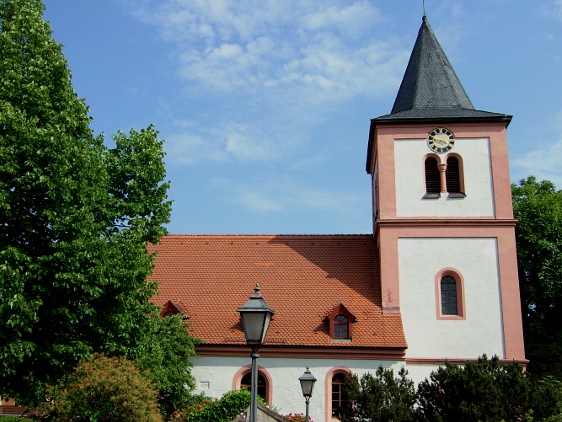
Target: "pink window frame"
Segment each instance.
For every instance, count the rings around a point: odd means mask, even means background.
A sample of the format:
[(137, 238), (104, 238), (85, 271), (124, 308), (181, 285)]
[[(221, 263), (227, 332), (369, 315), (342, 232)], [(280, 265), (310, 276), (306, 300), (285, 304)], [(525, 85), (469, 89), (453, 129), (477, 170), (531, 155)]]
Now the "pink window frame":
[[(267, 370), (263, 366), (258, 365), (258, 373), (264, 377), (266, 384), (266, 395), (265, 400), (271, 407), (273, 404), (273, 381), (271, 376)], [(251, 365), (246, 365), (238, 370), (233, 376), (232, 387), (233, 390), (240, 390), (241, 386), (241, 381), (244, 376), (251, 371)]]
[(352, 372), (349, 368), (341, 366), (332, 368), (327, 372), (325, 379), (325, 422), (340, 422), (340, 420), (332, 417), (332, 379), (334, 375), (342, 373), (347, 375), (348, 374), (352, 374)]
[[(435, 279), (436, 310), (438, 320), (466, 320), (465, 296), (464, 285), (464, 280), (462, 274), (455, 268), (448, 267), (442, 269), (436, 274)], [(441, 282), (442, 278), (448, 276), (454, 279), (456, 283), (457, 303), (457, 315), (442, 315)]]

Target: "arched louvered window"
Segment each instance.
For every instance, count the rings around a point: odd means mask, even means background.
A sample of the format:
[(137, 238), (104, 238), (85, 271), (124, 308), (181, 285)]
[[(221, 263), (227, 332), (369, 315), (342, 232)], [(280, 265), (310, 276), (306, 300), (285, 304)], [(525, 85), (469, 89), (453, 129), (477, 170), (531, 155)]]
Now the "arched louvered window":
[(439, 195), (441, 190), (440, 181), (440, 175), (438, 167), (437, 159), (434, 157), (428, 156), (425, 161), (425, 174), (426, 194), (435, 194)]
[(461, 186), (461, 179), (460, 173), (459, 162), (458, 158), (452, 156), (447, 158), (446, 178), (447, 190), (450, 193), (462, 193)]
[(442, 315), (458, 315), (458, 305), (457, 284), (456, 280), (450, 276), (446, 276), (441, 279), (441, 311)]

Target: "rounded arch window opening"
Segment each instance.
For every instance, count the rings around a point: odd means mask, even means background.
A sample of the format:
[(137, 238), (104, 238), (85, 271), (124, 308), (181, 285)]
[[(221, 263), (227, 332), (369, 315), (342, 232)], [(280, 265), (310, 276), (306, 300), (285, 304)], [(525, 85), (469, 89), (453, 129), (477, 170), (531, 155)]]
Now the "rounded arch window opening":
[[(257, 394), (265, 401), (267, 401), (267, 383), (264, 376), (258, 371), (258, 381)], [(242, 378), (240, 382), (240, 388), (246, 388), (251, 392), (251, 371), (248, 371)]]

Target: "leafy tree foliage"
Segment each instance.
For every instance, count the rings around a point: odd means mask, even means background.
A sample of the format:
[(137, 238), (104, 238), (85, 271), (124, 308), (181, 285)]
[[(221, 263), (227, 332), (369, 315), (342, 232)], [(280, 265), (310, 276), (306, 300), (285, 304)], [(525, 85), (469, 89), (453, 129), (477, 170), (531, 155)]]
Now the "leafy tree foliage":
[(538, 182), (534, 177), (529, 177), (512, 186), (514, 214), (519, 220), (516, 230), (517, 250), (526, 354), (530, 361), (529, 369), (532, 374), (539, 375), (550, 374), (562, 379), (562, 193), (549, 181)]
[(139, 369), (147, 371), (150, 378), (156, 385), (159, 391), (159, 404), (163, 415), (170, 415), (177, 409), (182, 409), (189, 405), (201, 400), (203, 396), (193, 396), (191, 392), (195, 387), (195, 380), (189, 371), (192, 366), (190, 356), (195, 356), (195, 345), (201, 341), (192, 337), (186, 329), (186, 324), (182, 321), (185, 316), (180, 314), (162, 318), (156, 309), (148, 320), (148, 326), (138, 347), (129, 354)]
[(467, 362), (463, 367), (446, 362), (445, 366), (431, 373), (430, 377), (418, 385), (418, 420), (431, 422), (454, 421), (462, 422), (489, 421), (527, 421), (531, 413), (536, 421), (550, 416), (557, 410), (557, 397), (555, 389), (547, 385), (536, 386), (524, 375), (522, 367), (516, 362), (502, 364), (496, 356), (489, 360), (485, 355), (476, 362)]
[(163, 183), (165, 175), (162, 146), (153, 127), (115, 136), (115, 149), (105, 148), (102, 137), (93, 137), (85, 102), (77, 97), (71, 86), (71, 76), (60, 46), (51, 37), (50, 25), (42, 19), (43, 3), (39, 0), (0, 0), (0, 394), (31, 405), (40, 401), (44, 388), (72, 370), (80, 359), (97, 352), (124, 354), (138, 346), (150, 311), (147, 300), (154, 295), (155, 284), (146, 281), (153, 267), (153, 257), (147, 254), (147, 242), (156, 242), (166, 232), (162, 225), (169, 220), (170, 203), (166, 201), (167, 183)]
[(129, 422), (158, 422), (162, 421), (156, 402), (157, 392), (148, 376), (140, 372), (135, 366), (133, 362), (121, 357), (110, 358), (96, 352), (91, 358), (80, 361), (76, 369), (72, 374), (65, 376), (57, 386), (50, 389), (49, 402), (42, 405), (39, 411), (43, 418), (60, 422), (112, 422), (116, 421)]
[(408, 372), (404, 368), (400, 369), (396, 379), (392, 369), (387, 369), (379, 366), (374, 376), (368, 372), (360, 378), (356, 375), (352, 375), (346, 378), (346, 390), (349, 400), (349, 405), (343, 408), (343, 421), (355, 421), (359, 422), (366, 421), (374, 422), (401, 421), (405, 422), (414, 420), (414, 405), (416, 401), (416, 396), (414, 384), (407, 376)]

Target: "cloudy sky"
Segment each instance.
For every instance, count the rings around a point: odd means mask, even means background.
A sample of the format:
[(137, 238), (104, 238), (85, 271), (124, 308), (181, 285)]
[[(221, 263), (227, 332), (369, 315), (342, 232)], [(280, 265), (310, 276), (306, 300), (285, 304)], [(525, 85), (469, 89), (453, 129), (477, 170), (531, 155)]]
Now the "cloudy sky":
[[(106, 0), (45, 0), (45, 19), (51, 22), (56, 41), (64, 44), (76, 91), (90, 105), (94, 131), (109, 137), (119, 130), (140, 129), (154, 123), (165, 141), (167, 172), (172, 184), (170, 197), (174, 202), (170, 233), (371, 233), (370, 182), (364, 168), (370, 119), (390, 112), (423, 16), (422, 0)], [(515, 116), (508, 130), (512, 182), (532, 174), (562, 185), (562, 0), (425, 0), (426, 15), (476, 108)]]

